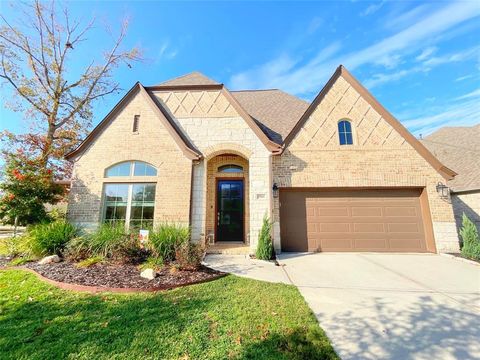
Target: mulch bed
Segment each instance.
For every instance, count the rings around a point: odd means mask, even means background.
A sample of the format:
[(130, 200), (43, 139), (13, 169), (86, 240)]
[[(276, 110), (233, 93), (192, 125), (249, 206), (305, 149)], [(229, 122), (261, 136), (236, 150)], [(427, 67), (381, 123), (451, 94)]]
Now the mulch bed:
[(169, 289), (181, 286), (208, 281), (224, 276), (224, 273), (203, 266), (196, 271), (191, 271), (179, 270), (169, 266), (165, 266), (157, 272), (157, 278), (150, 280), (140, 277), (141, 270), (135, 265), (99, 264), (95, 264), (87, 268), (80, 268), (71, 262), (63, 262), (41, 265), (35, 262), (26, 264), (25, 267), (34, 271), (46, 278), (58, 282), (71, 284), (104, 288), (106, 290), (119, 288), (124, 289), (157, 290)]

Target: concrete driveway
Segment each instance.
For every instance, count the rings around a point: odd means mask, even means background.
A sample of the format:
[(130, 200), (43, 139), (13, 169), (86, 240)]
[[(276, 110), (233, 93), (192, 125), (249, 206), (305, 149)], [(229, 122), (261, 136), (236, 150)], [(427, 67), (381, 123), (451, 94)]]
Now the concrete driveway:
[(297, 286), (314, 312), (342, 359), (476, 359), (480, 359), (480, 266), (434, 254), (394, 254), (350, 253), (294, 254), (280, 254), (280, 261), (293, 284)]

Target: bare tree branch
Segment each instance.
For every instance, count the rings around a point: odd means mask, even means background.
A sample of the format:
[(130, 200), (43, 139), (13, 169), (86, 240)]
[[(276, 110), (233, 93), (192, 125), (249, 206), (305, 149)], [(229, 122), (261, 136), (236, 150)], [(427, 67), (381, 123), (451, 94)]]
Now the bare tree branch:
[(68, 65), (72, 59), (78, 60), (81, 51), (90, 51), (83, 45), (87, 40), (87, 35), (94, 29), (95, 19), (85, 22), (72, 18), (67, 8), (57, 6), (54, 2), (46, 3), (36, 0), (32, 3), (23, 3), (16, 8), (22, 12), (18, 23), (9, 22), (0, 14), (0, 81), (7, 83), (16, 95), (9, 104), (14, 110), (34, 115), (35, 129), (43, 129), (43, 133), (26, 134), (22, 141), (26, 141), (37, 150), (47, 166), (50, 161), (60, 162), (68, 148), (76, 145), (91, 124), (92, 104), (98, 99), (118, 92), (120, 88), (119, 83), (113, 80), (113, 71), (119, 66), (129, 62), (141, 60), (138, 49), (121, 50), (128, 28), (127, 20), (122, 23), (118, 36), (112, 38), (112, 46), (103, 56), (102, 60), (92, 57), (84, 66), (82, 71), (72, 72)]

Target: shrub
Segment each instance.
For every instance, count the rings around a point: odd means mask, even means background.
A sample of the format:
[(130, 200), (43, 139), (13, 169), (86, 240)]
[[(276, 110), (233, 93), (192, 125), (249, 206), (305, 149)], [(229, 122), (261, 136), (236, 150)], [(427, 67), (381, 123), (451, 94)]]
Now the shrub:
[(462, 222), (462, 227), (460, 230), (460, 234), (462, 239), (463, 245), (461, 251), (462, 255), (469, 258), (480, 260), (480, 241), (478, 231), (474, 223), (463, 213)]
[(35, 259), (27, 256), (23, 256), (21, 257), (17, 257), (14, 259), (12, 259), (9, 263), (10, 266), (20, 266), (32, 261), (36, 260)]
[(263, 224), (261, 230), (259, 234), (258, 243), (256, 253), (256, 258), (263, 260), (271, 260), (274, 256), (274, 251), (272, 242), (271, 237), (271, 223), (266, 215), (263, 220)]
[(67, 250), (68, 256), (74, 260), (84, 259), (90, 257), (100, 256), (109, 259), (118, 260), (122, 262), (133, 262), (143, 256), (139, 244), (138, 237), (127, 232), (123, 224), (102, 224), (93, 232), (72, 240)]
[(75, 237), (78, 231), (78, 229), (73, 225), (63, 220), (59, 220), (51, 223), (36, 225), (27, 230), (28, 234), (26, 235), (27, 239), (27, 246), (31, 253), (37, 256), (42, 256), (54, 254), (60, 254), (71, 239)]
[(162, 258), (160, 257), (148, 257), (146, 261), (142, 264), (141, 263), (140, 269), (143, 270), (150, 268), (151, 268), (157, 271), (161, 269), (164, 265), (164, 262)]
[(101, 256), (94, 256), (86, 259), (77, 263), (76, 266), (80, 268), (87, 268), (95, 264), (102, 262), (105, 259)]
[(24, 234), (6, 238), (0, 240), (0, 255), (6, 255), (11, 258), (20, 257), (31, 257), (33, 252), (29, 249), (30, 241), (29, 237), (25, 232)]
[(176, 247), (176, 261), (180, 269), (193, 271), (198, 270), (205, 254), (205, 248), (203, 244), (199, 243), (192, 243), (188, 241), (178, 244)]
[(186, 226), (180, 224), (164, 223), (155, 227), (153, 231), (149, 234), (149, 240), (146, 245), (153, 255), (162, 259), (165, 261), (171, 261), (175, 260), (176, 249), (180, 244), (187, 243), (190, 238), (190, 229)]

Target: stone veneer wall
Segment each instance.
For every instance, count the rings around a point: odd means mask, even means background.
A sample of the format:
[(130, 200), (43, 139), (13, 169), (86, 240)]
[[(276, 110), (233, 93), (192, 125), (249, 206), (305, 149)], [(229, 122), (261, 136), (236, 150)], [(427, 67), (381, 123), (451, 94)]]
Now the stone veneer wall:
[[(155, 222), (166, 221), (173, 221), (188, 224), (190, 207), (192, 164), (191, 160), (187, 159), (176, 143), (157, 117), (146, 100), (141, 94), (137, 93), (85, 151), (74, 159), (74, 168), (67, 215), (69, 220), (81, 226), (91, 228), (96, 227), (102, 218), (102, 192), (104, 183), (121, 182), (156, 182), (155, 211)], [(116, 163), (130, 160), (139, 160), (147, 162), (155, 166), (158, 171), (157, 177), (127, 178), (129, 177), (104, 178), (105, 169)], [(132, 128), (134, 115), (140, 115), (138, 133), (133, 133)]]
[[(273, 158), (273, 181), (280, 187), (389, 187), (409, 186), (426, 188), (429, 202), (437, 251), (458, 251), (458, 241), (453, 213), (451, 204), (439, 197), (435, 188), (437, 183), (446, 181), (403, 138), (375, 111), (345, 79), (339, 77), (336, 82), (282, 155)], [(340, 146), (337, 132), (338, 120), (347, 119), (352, 122), (354, 141), (354, 145)], [(274, 241), (276, 248), (280, 247), (279, 202), (275, 197), (273, 214), (274, 228)]]
[[(212, 158), (208, 161), (207, 168), (207, 190), (206, 207), (208, 211), (206, 213), (206, 235), (213, 234), (215, 233), (215, 219), (216, 215), (215, 211), (216, 207), (216, 178), (244, 178), (244, 230), (245, 238), (244, 240), (247, 244), (249, 240), (246, 235), (248, 233), (249, 225), (249, 167), (248, 160), (240, 156), (231, 154), (232, 155), (219, 155)], [(218, 167), (229, 164), (239, 165), (243, 167), (244, 171), (240, 173), (221, 173), (217, 171)]]
[(259, 138), (219, 91), (202, 91), (155, 92), (157, 99), (165, 105), (178, 125), (191, 142), (203, 154), (204, 159), (194, 165), (193, 176), (192, 215), (192, 240), (198, 240), (207, 235), (207, 213), (213, 210), (207, 208), (207, 182), (206, 163), (215, 156), (225, 154), (233, 154), (241, 156), (248, 160), (248, 165), (249, 178), (248, 182), (249, 196), (247, 200), (249, 204), (249, 228), (246, 232), (247, 240), (250, 244), (252, 251), (256, 248), (258, 233), (262, 225), (263, 216), (271, 213), (272, 196), (271, 187), (271, 155)]

